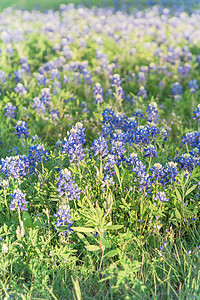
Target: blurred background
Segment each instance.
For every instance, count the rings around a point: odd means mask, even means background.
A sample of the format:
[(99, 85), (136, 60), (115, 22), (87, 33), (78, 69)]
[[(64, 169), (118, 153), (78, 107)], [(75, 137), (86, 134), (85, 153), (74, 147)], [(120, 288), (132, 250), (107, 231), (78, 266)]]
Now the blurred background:
[(196, 8), (200, 8), (200, 0), (0, 0), (0, 11), (7, 7), (14, 6), (30, 10), (35, 8), (37, 9), (44, 10), (52, 8), (57, 10), (61, 4), (66, 4), (73, 3), (76, 5), (83, 5), (89, 7), (93, 6), (97, 6), (102, 7), (111, 6), (117, 9), (130, 10), (136, 8), (146, 7), (158, 4), (162, 6), (167, 6), (176, 8), (183, 8), (188, 10)]

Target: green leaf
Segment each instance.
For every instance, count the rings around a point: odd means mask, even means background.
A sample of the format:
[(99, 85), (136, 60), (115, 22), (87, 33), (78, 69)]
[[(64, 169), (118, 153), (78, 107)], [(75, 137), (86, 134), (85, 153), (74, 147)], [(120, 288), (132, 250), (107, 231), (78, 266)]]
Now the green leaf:
[(181, 220), (181, 216), (180, 212), (176, 209), (175, 210), (175, 215), (178, 220)]
[(116, 249), (114, 250), (112, 250), (106, 253), (105, 257), (106, 257), (110, 258), (113, 257), (118, 254), (118, 250)]
[(100, 250), (100, 247), (99, 246), (89, 245), (90, 246), (85, 246), (85, 247), (87, 250), (93, 252), (91, 251), (96, 251)]
[(23, 211), (22, 219), (25, 226), (25, 227), (30, 228), (34, 228), (34, 227), (31, 217), (27, 211)]
[(106, 226), (106, 230), (117, 230), (122, 228), (124, 226), (122, 225), (112, 225), (110, 226)]
[(117, 166), (118, 165), (114, 165), (114, 169), (120, 185), (121, 187), (121, 182), (119, 170)]
[(181, 202), (182, 198), (182, 197), (178, 189), (176, 187), (175, 189), (176, 195), (179, 201), (180, 200)]
[(96, 230), (93, 228), (79, 227), (72, 227), (71, 226), (72, 230), (79, 232), (93, 232)]
[(197, 184), (193, 186), (189, 189), (187, 191), (185, 195), (187, 196), (189, 194), (196, 188)]
[(100, 241), (101, 241), (103, 246), (106, 248), (110, 248), (110, 244), (107, 242), (109, 241), (107, 241), (103, 238), (101, 238)]

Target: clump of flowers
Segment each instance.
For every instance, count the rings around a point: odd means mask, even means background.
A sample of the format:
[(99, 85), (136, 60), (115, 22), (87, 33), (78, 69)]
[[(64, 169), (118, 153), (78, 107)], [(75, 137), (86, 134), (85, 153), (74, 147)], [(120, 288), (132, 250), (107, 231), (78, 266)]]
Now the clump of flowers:
[(196, 93), (197, 89), (198, 91), (199, 85), (197, 83), (197, 79), (194, 79), (190, 81), (188, 87), (189, 88), (191, 93)]
[(54, 217), (58, 218), (57, 219), (55, 223), (56, 227), (59, 228), (62, 226), (67, 226), (67, 230), (65, 230), (59, 234), (66, 236), (67, 233), (71, 234), (73, 230), (72, 231), (71, 227), (73, 223), (71, 220), (70, 211), (70, 207), (64, 204), (63, 204), (61, 205), (60, 205), (58, 210), (56, 214), (54, 214)]
[(26, 122), (24, 121), (17, 121), (16, 127), (15, 125), (14, 127), (16, 130), (15, 134), (19, 137), (17, 138), (25, 137), (26, 139), (29, 135), (29, 134)]
[(78, 122), (75, 126), (74, 125), (68, 134), (68, 137), (63, 139), (62, 144), (62, 152), (63, 154), (66, 153), (70, 156), (70, 161), (72, 162), (76, 160), (83, 160), (85, 156), (84, 150), (83, 147), (82, 147), (85, 142), (85, 135), (84, 130), (82, 123)]
[(200, 105), (199, 103), (195, 111), (194, 110), (195, 117), (194, 115), (193, 119), (196, 119), (199, 124), (200, 120)]
[(71, 173), (68, 169), (64, 169), (60, 171), (59, 176), (59, 177), (55, 179), (58, 181), (58, 187), (57, 191), (59, 192), (60, 197), (64, 197), (68, 200), (70, 201), (73, 200), (79, 200), (80, 198), (81, 189), (80, 191), (71, 175)]
[(24, 86), (22, 85), (24, 84), (18, 83), (16, 87), (14, 89), (15, 92), (20, 94), (21, 95), (25, 95), (27, 92)]
[(93, 91), (94, 99), (95, 97), (94, 103), (102, 103), (104, 101), (103, 96), (103, 91), (102, 87), (100, 83), (96, 83), (94, 87), (93, 86)]
[(148, 96), (147, 90), (146, 90), (144, 86), (141, 86), (139, 89), (138, 93), (137, 94), (138, 97), (147, 98)]
[(11, 211), (16, 210), (22, 211), (26, 211), (29, 209), (26, 206), (27, 203), (28, 205), (28, 201), (25, 200), (26, 193), (23, 193), (19, 188), (14, 190), (13, 194), (11, 194), (11, 196), (13, 199), (11, 202), (10, 207), (9, 205)]
[(160, 200), (162, 202), (167, 202), (170, 200), (168, 199), (167, 198), (165, 192), (160, 192), (155, 196), (154, 200)]
[(174, 84), (173, 82), (173, 86), (171, 92), (174, 97), (175, 100), (181, 99), (182, 97), (183, 91), (182, 87), (179, 82), (175, 82)]
[(12, 105), (10, 102), (6, 104), (4, 108), (4, 114), (8, 119), (8, 117), (13, 118), (15, 118), (15, 114), (16, 106)]

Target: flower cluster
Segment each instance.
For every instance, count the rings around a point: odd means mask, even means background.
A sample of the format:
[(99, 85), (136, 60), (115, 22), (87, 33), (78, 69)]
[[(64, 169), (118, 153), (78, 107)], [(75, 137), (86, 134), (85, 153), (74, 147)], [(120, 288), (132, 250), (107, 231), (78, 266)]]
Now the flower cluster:
[(80, 198), (81, 189), (80, 191), (71, 175), (71, 173), (68, 169), (64, 169), (60, 171), (59, 176), (59, 177), (55, 179), (58, 181), (58, 187), (57, 191), (59, 192), (60, 197), (63, 197), (70, 201), (71, 200), (79, 200)]
[(29, 135), (29, 134), (26, 122), (24, 121), (17, 121), (16, 127), (15, 125), (14, 127), (16, 130), (15, 134), (19, 137), (17, 138), (25, 137), (26, 139)]
[(15, 118), (15, 114), (16, 106), (12, 105), (10, 102), (6, 104), (4, 108), (4, 113), (5, 111), (4, 115), (8, 118), (8, 117), (13, 118)]
[(24, 205), (28, 204), (28, 201), (25, 200), (26, 193), (23, 193), (19, 188), (14, 190), (13, 194), (11, 194), (11, 196), (13, 199), (11, 202), (10, 206), (9, 206), (12, 211), (16, 209), (17, 210), (22, 211), (26, 211), (29, 209)]
[(102, 103), (104, 101), (103, 96), (103, 90), (100, 83), (96, 83), (94, 87), (93, 88), (93, 94), (95, 99), (94, 103)]
[(64, 231), (60, 233), (64, 236), (68, 233), (69, 234), (73, 233), (72, 232), (71, 225), (72, 227), (73, 223), (71, 220), (70, 212), (70, 208), (67, 206), (63, 204), (61, 205), (60, 205), (58, 210), (56, 214), (54, 214), (54, 217), (58, 218), (57, 219), (55, 223), (56, 227), (59, 228), (62, 226), (67, 226), (67, 230), (64, 230)]
[(193, 119), (196, 119), (198, 123), (199, 121), (200, 123), (200, 105), (199, 103), (195, 111), (194, 110), (195, 117), (194, 115)]
[(62, 144), (62, 152), (63, 154), (66, 153), (69, 155), (70, 159), (71, 163), (72, 162), (76, 160), (83, 160), (85, 156), (85, 154), (82, 146), (85, 142), (85, 135), (84, 130), (82, 123), (78, 122), (75, 126), (74, 125), (68, 134), (68, 137), (63, 139)]

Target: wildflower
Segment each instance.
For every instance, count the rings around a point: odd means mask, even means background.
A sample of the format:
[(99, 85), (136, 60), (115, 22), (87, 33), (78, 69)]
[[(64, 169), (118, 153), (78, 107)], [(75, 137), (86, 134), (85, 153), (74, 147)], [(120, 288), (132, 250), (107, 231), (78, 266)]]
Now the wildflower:
[(194, 110), (195, 117), (194, 115), (193, 119), (196, 119), (198, 123), (199, 121), (200, 123), (200, 105), (199, 103), (195, 111)]
[(154, 200), (160, 200), (162, 202), (167, 202), (170, 200), (168, 199), (167, 198), (165, 192), (159, 192), (154, 198)]
[(103, 90), (100, 83), (96, 83), (94, 87), (93, 88), (93, 94), (95, 99), (94, 103), (102, 103), (104, 101), (103, 96)]
[(182, 92), (182, 87), (179, 82), (175, 82), (174, 84), (173, 82), (173, 86), (171, 92), (174, 97), (175, 100), (177, 100), (182, 98), (183, 90)]
[(29, 135), (29, 134), (26, 122), (24, 121), (17, 121), (16, 127), (15, 125), (14, 127), (16, 130), (15, 134), (19, 137), (17, 138), (21, 138), (21, 136), (24, 136), (26, 139)]
[(58, 187), (57, 191), (59, 192), (60, 197), (66, 197), (69, 201), (74, 200), (79, 200), (80, 198), (80, 196), (81, 190), (79, 190), (74, 180), (71, 176), (71, 172), (67, 169), (64, 169), (60, 171), (59, 176), (59, 177), (55, 179), (58, 181)]
[(78, 122), (75, 126), (73, 126), (69, 133), (67, 139), (66, 136), (62, 142), (62, 153), (67, 153), (70, 157), (70, 161), (72, 162), (75, 160), (83, 160), (85, 156), (85, 154), (82, 146), (85, 142), (85, 135), (84, 130), (82, 123)]
[(198, 90), (199, 86), (197, 83), (197, 80), (195, 79), (191, 80), (190, 81), (188, 87), (189, 88), (191, 93), (194, 93)]
[(145, 157), (149, 156), (150, 157), (155, 157), (156, 158), (158, 153), (156, 147), (153, 145), (149, 145), (145, 150), (144, 148), (145, 153)]
[(27, 92), (24, 86), (22, 85), (24, 84), (18, 83), (16, 87), (15, 86), (14, 90), (16, 93), (20, 93), (20, 95), (25, 95)]
[(70, 212), (70, 208), (63, 204), (61, 205), (60, 205), (58, 210), (56, 214), (53, 215), (57, 218), (57, 219), (55, 223), (56, 227), (59, 228), (62, 226), (66, 226), (67, 224), (67, 230), (65, 230), (61, 233), (64, 237), (67, 233), (71, 234), (72, 232), (72, 231), (71, 227), (73, 223), (71, 220)]
[(4, 108), (4, 113), (5, 111), (4, 115), (8, 118), (8, 117), (13, 118), (15, 118), (15, 114), (16, 106), (12, 105), (10, 102), (6, 104)]
[(18, 188), (19, 189), (15, 189), (13, 194), (10, 194), (13, 199), (11, 202), (11, 204), (9, 206), (12, 211), (16, 209), (17, 210), (23, 211), (27, 211), (28, 210), (25, 205), (28, 204), (28, 201), (25, 200), (26, 193), (22, 193), (22, 191)]
[(158, 120), (158, 116), (159, 118), (158, 113), (157, 104), (154, 102), (153, 102), (148, 105), (147, 106), (147, 112), (146, 110), (147, 116), (147, 121), (150, 122), (156, 123)]
[(144, 86), (141, 86), (139, 89), (138, 93), (137, 94), (138, 97), (147, 98), (148, 96), (147, 91)]
[(107, 155), (109, 151), (108, 150), (108, 146), (106, 141), (104, 137), (102, 136), (101, 136), (96, 140), (94, 140), (90, 148), (94, 152), (94, 156), (97, 156), (98, 155), (103, 157)]

